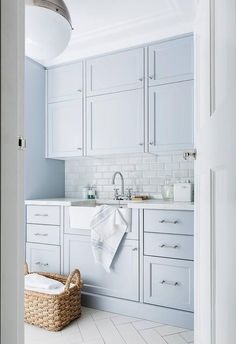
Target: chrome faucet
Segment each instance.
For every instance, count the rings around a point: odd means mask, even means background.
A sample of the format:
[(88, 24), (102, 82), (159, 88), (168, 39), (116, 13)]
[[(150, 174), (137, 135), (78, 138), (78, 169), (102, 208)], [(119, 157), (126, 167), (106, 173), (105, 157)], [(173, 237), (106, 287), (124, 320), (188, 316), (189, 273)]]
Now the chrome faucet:
[(118, 190), (116, 188), (115, 191), (114, 197), (117, 201), (117, 199), (121, 199), (124, 198), (124, 178), (121, 172), (117, 171), (116, 171), (113, 176), (112, 179), (112, 185), (115, 185), (115, 180), (117, 175), (119, 175), (121, 179), (121, 195), (118, 194)]

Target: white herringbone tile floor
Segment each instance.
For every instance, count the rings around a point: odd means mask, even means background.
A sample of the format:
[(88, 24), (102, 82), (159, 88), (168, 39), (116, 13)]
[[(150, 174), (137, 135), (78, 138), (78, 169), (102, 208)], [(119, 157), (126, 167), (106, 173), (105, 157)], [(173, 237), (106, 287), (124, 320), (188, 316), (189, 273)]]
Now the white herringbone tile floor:
[(83, 307), (82, 315), (80, 319), (76, 320), (63, 330), (59, 332), (49, 332), (40, 328), (26, 324), (25, 327), (25, 344), (110, 344), (193, 344), (193, 332), (185, 329), (169, 326), (153, 322), (102, 311)]

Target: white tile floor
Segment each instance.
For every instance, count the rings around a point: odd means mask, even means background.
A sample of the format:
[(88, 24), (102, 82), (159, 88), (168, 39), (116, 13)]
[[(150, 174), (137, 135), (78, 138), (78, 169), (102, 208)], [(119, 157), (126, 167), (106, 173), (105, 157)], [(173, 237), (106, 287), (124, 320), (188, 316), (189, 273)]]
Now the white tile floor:
[(116, 314), (83, 307), (82, 316), (60, 332), (49, 332), (34, 326), (26, 324), (25, 327), (25, 344), (103, 344), (187, 344), (193, 344), (193, 331), (189, 331), (184, 329), (160, 324), (155, 322), (147, 321)]

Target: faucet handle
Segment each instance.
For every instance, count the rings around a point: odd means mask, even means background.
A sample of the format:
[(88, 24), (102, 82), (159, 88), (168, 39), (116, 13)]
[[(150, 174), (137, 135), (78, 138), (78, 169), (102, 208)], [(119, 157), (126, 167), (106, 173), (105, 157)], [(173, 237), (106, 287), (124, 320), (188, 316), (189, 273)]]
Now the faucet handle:
[(115, 188), (113, 189), (114, 191), (114, 200), (118, 200), (119, 198), (119, 188)]
[(128, 188), (126, 189), (127, 193), (126, 191), (126, 196), (128, 200), (131, 200), (132, 196), (132, 193), (133, 189), (132, 188)]

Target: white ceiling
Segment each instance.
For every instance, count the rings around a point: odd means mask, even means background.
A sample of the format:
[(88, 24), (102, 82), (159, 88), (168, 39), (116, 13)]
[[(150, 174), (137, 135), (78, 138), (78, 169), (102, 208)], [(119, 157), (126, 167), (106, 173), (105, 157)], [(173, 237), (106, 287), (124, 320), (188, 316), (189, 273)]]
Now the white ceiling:
[(59, 57), (52, 61), (38, 61), (47, 66), (63, 63), (90, 56), (131, 46), (154, 41), (159, 39), (192, 31), (195, 11), (196, 0), (64, 0), (70, 12), (74, 29), (72, 33), (72, 38), (67, 48)]

